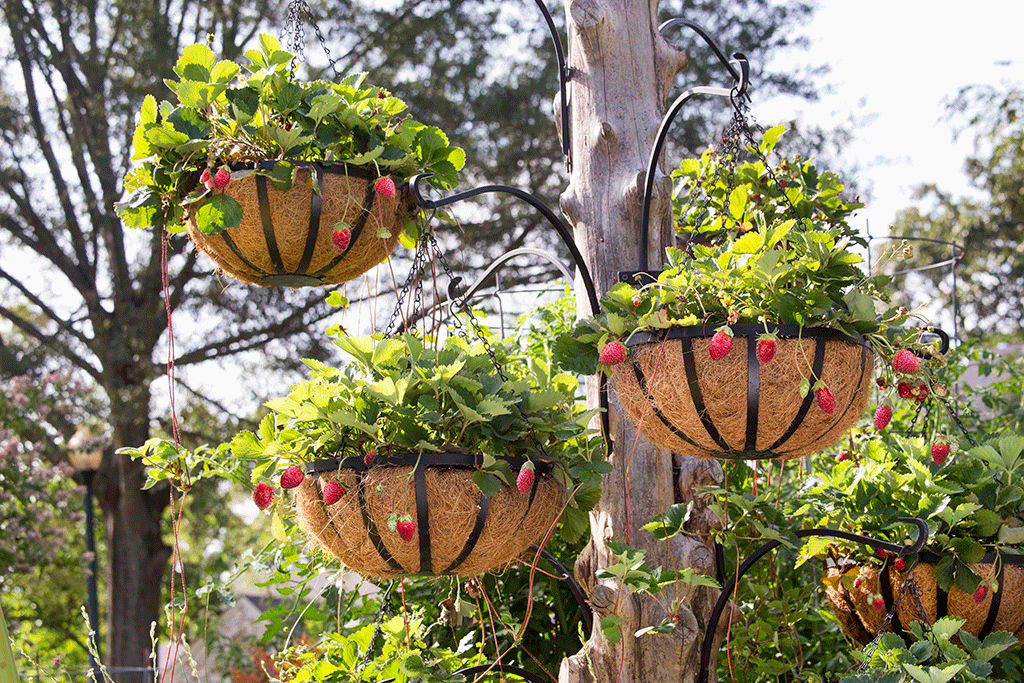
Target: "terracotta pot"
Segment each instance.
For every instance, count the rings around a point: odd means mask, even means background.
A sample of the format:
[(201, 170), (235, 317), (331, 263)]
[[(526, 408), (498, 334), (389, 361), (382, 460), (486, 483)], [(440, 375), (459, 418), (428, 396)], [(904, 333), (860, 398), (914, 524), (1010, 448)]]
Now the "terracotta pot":
[[(254, 173), (231, 181), (223, 191), (241, 204), (243, 212), (242, 225), (211, 236), (200, 232), (195, 226), (194, 213), (201, 204), (189, 206), (186, 231), (198, 248), (213, 260), (220, 270), (239, 280), (265, 286), (311, 286), (335, 284), (356, 278), (387, 258), (398, 243), (403, 217), (412, 207), (400, 192), (393, 198), (380, 197), (374, 192), (375, 172), (363, 168), (341, 164), (327, 165), (308, 162), (290, 162), (300, 167), (292, 188), (286, 191), (277, 190), (266, 176)], [(345, 251), (339, 250), (332, 241), (333, 230), (340, 221), (350, 227), (351, 239)], [(271, 169), (276, 162), (259, 163), (261, 169)], [(390, 232), (390, 237), (382, 238), (377, 233), (382, 228)]]
[[(505, 485), (492, 497), (484, 497), (471, 476), (480, 464), (480, 456), (454, 453), (435, 454), (379, 455), (368, 467), (361, 458), (316, 460), (306, 467), (309, 475), (294, 492), (299, 524), (314, 545), (362, 575), (383, 579), (406, 575), (472, 575), (501, 569), (529, 551), (531, 544), (541, 543), (558, 517), (565, 499), (565, 488), (550, 475), (551, 467), (538, 462), (534, 486), (524, 493)], [(415, 524), (414, 537), (407, 542), (388, 526), (388, 516), (410, 514)], [(322, 499), (323, 484), (332, 480), (340, 481), (347, 491), (338, 502), (327, 506)], [(514, 472), (522, 465), (522, 459), (506, 458)]]
[[(948, 594), (938, 586), (934, 574), (935, 562), (920, 561), (913, 569), (915, 582), (921, 591), (920, 599), (928, 622), (932, 623), (945, 616), (953, 616), (967, 620), (962, 629), (981, 639), (994, 631), (1009, 631), (1020, 641), (1024, 635), (1024, 567), (1006, 561), (1024, 561), (1024, 557), (1003, 555), (997, 564), (994, 556), (986, 556), (985, 561), (969, 565), (979, 576), (986, 577), (998, 573), (999, 590), (990, 590), (979, 604), (972, 597), (955, 586)], [(908, 570), (898, 571), (887, 562), (883, 566), (854, 564), (842, 568), (830, 567), (825, 570), (824, 582), (829, 603), (844, 632), (860, 645), (865, 645), (874, 639), (906, 582)], [(908, 593), (901, 600), (891, 622), (891, 630), (907, 639), (908, 635), (905, 630), (913, 621), (920, 620), (922, 616), (912, 595)], [(870, 595), (882, 595), (884, 606), (881, 610), (871, 603)], [(862, 582), (856, 587), (846, 585), (859, 576)], [(852, 579), (846, 583), (840, 579), (841, 573)]]
[[(657, 445), (692, 456), (726, 459), (784, 459), (800, 457), (833, 446), (856, 422), (868, 403), (875, 356), (866, 342), (830, 329), (766, 326), (779, 336), (775, 358), (761, 366), (755, 355), (757, 337), (766, 331), (765, 325), (732, 325), (734, 344), (728, 355), (718, 361), (711, 358), (708, 347), (716, 326), (679, 327), (653, 333), (638, 333), (627, 342), (628, 360), (615, 367), (612, 374), (622, 409), (643, 435)], [(813, 390), (800, 397), (800, 383), (806, 378), (812, 387), (817, 379), (823, 380), (836, 399), (837, 407), (830, 416), (817, 405)]]

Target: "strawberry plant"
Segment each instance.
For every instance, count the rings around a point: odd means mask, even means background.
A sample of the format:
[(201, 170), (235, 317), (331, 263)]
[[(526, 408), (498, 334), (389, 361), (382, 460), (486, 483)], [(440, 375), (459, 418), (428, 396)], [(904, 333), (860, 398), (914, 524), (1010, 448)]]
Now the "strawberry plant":
[(997, 433), (979, 445), (972, 446), (965, 440), (951, 446), (944, 441), (940, 459), (933, 456), (933, 444), (921, 437), (891, 436), (885, 440), (873, 439), (863, 442), (858, 452), (829, 471), (821, 471), (803, 496), (814, 525), (838, 528), (903, 543), (906, 525), (896, 523), (898, 517), (918, 517), (928, 522), (930, 539), (924, 550), (940, 557), (935, 572), (936, 583), (947, 592), (955, 586), (972, 595), (984, 580), (987, 584), (993, 577), (980, 577), (968, 564), (980, 562), (987, 551), (1018, 554), (1024, 549), (1024, 483), (1020, 477), (1024, 464), (1024, 436)]
[[(180, 79), (165, 81), (175, 100), (159, 102), (149, 95), (142, 104), (133, 138), (133, 161), (138, 164), (124, 178), (125, 200), (117, 204), (117, 212), (128, 227), (184, 231), (185, 207), (195, 204), (197, 228), (208, 235), (241, 224), (242, 205), (221, 191), (230, 183), (252, 173), (266, 175), (278, 190), (290, 189), (300, 162), (342, 163), (372, 168), (383, 179), (376, 184), (381, 193), (394, 197), (395, 184), (423, 171), (433, 173), (428, 182), (439, 188), (453, 187), (466, 158), (462, 149), (450, 146), (444, 132), (408, 116), (405, 103), (387, 90), (364, 82), (365, 74), (351, 75), (338, 82), (296, 80), (294, 55), (282, 49), (276, 38), (262, 33), (258, 48), (245, 51), (245, 61), (218, 60), (208, 45), (203, 43), (187, 46), (173, 69)], [(262, 160), (278, 160), (271, 170), (255, 164)]]
[[(780, 126), (767, 132), (757, 151), (758, 161), (737, 164), (708, 150), (700, 159), (685, 160), (673, 175), (680, 185), (675, 206), (681, 248), (667, 248), (665, 269), (657, 273), (641, 273), (613, 286), (601, 300), (601, 314), (579, 322), (574, 339), (560, 348), (565, 359), (574, 359), (576, 371), (608, 370), (607, 364), (598, 365), (599, 354), (612, 344), (648, 344), (665, 334), (700, 328), (715, 332), (700, 354), (719, 362), (734, 353), (733, 337), (750, 336), (764, 375), (782, 359), (797, 369), (800, 398), (813, 392), (819, 409), (829, 415), (861, 411), (863, 405), (843, 398), (837, 407), (838, 392), (813, 367), (805, 346), (791, 343), (784, 354), (778, 335), (792, 339), (807, 338), (807, 330), (839, 332), (853, 342), (871, 349), (879, 374), (897, 375), (920, 402), (928, 398), (935, 373), (945, 363), (938, 347), (910, 323), (913, 315), (905, 309), (891, 305), (889, 276), (867, 274), (862, 267), (867, 243), (847, 221), (862, 204), (842, 198), (843, 184), (834, 173), (818, 170), (809, 159), (783, 159), (772, 169), (766, 162), (783, 130)], [(882, 256), (878, 265), (907, 253), (902, 243)], [(882, 380), (880, 385), (896, 387), (897, 382)], [(888, 393), (880, 401), (883, 405), (890, 400)]]

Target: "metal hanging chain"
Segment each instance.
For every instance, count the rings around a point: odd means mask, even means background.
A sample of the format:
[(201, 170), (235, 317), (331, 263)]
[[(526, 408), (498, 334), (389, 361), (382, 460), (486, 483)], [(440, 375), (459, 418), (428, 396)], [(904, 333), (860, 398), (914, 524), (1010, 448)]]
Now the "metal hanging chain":
[[(916, 558), (906, 572), (907, 577), (895, 599), (892, 607), (887, 614), (876, 636), (863, 650), (864, 659), (858, 670), (862, 672), (869, 670), (872, 656), (880, 644), (881, 637), (891, 629), (891, 623), (894, 618), (903, 599), (908, 595), (913, 598), (922, 627), (922, 631), (931, 642), (935, 651), (939, 652), (945, 661), (949, 661), (941, 648), (921, 599), (922, 591), (916, 581), (916, 569), (919, 563)], [(884, 564), (882, 570), (887, 569)]]
[(697, 207), (695, 225), (703, 221), (708, 213), (708, 206), (711, 200), (711, 190), (721, 180), (729, 193), (736, 186), (735, 169), (745, 146), (764, 166), (767, 174), (773, 184), (781, 190), (780, 194), (791, 216), (801, 228), (806, 228), (805, 219), (801, 217), (779, 180), (773, 168), (754, 137), (752, 128), (764, 133), (750, 111), (747, 99), (734, 91), (731, 100), (733, 107), (733, 116), (722, 137), (723, 148), (722, 159), (711, 179), (704, 184), (696, 184), (687, 195), (688, 201), (698, 189), (703, 190), (701, 206)]
[(297, 61), (302, 61), (304, 56), (305, 32), (305, 22), (308, 21), (312, 26), (331, 67), (335, 79), (342, 80), (335, 61), (332, 57), (323, 35), (317, 23), (313, 18), (306, 0), (291, 0), (288, 6), (285, 29), (286, 37), (286, 47), (294, 55), (289, 70), (294, 71)]
[(384, 645), (381, 641), (382, 631), (382, 624), (385, 619), (393, 616), (393, 610), (391, 607), (391, 594), (397, 581), (392, 580), (388, 585), (381, 597), (381, 607), (378, 614), (374, 629), (363, 656), (363, 659), (358, 668), (354, 673), (356, 680), (361, 680), (362, 672), (375, 656), (374, 652), (381, 649)]
[[(504, 383), (509, 382), (509, 378), (468, 302), (467, 298), (460, 292), (459, 285), (462, 278), (455, 275), (437, 241), (429, 219), (418, 243), (409, 277), (398, 294), (395, 307), (385, 332), (385, 336), (391, 336), (410, 290), (414, 291), (414, 311), (420, 311), (422, 306), (422, 288), (428, 253), (439, 263), (448, 281), (448, 293), (452, 308), (456, 313), (452, 315), (452, 326), (465, 338), (469, 337), (458, 312), (464, 313), (474, 334), (485, 350), (497, 374)], [(546, 458), (550, 457), (520, 405), (515, 405), (520, 418), (530, 427), (530, 437), (539, 454)]]
[(979, 443), (967, 429), (956, 412), (945, 397), (936, 397), (942, 404), (954, 422), (956, 426), (965, 437), (973, 448), (979, 446)]

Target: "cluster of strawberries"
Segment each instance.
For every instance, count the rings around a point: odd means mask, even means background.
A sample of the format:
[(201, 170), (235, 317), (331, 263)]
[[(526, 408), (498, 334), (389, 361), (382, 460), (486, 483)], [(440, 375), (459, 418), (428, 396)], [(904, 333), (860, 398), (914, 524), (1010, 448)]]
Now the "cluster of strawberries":
[(200, 183), (210, 190), (223, 190), (229, 183), (231, 179), (231, 172), (227, 167), (222, 167), (212, 174), (210, 168), (204, 169), (200, 177)]
[[(392, 512), (387, 521), (389, 530), (397, 533), (403, 541), (412, 541), (415, 531), (415, 524), (410, 514), (398, 515)], [(260, 511), (264, 511), (272, 505), (276, 495), (274, 487), (265, 482), (259, 482), (253, 491), (252, 500)], [(282, 489), (290, 489), (298, 487), (303, 481), (305, 476), (301, 468), (295, 464), (285, 469), (280, 476), (279, 482)], [(331, 480), (323, 485), (322, 498), (325, 505), (334, 505), (347, 493), (345, 488), (339, 481)], [(528, 460), (521, 467), (516, 480), (517, 489), (523, 494), (533, 486), (535, 479), (535, 464)], [(367, 465), (371, 465), (377, 457), (377, 451), (371, 450), (364, 455), (363, 461)]]
[[(374, 190), (376, 194), (389, 199), (396, 196), (397, 190), (394, 182), (390, 177), (382, 176), (374, 183)], [(332, 233), (332, 241), (339, 251), (345, 252), (348, 248), (351, 241), (351, 230), (348, 227), (335, 229)]]

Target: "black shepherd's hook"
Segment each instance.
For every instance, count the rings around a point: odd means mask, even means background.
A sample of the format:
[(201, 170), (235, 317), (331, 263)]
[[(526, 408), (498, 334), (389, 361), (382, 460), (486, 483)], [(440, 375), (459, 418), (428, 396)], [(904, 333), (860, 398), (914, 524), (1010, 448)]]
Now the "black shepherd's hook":
[(746, 91), (749, 84), (749, 64), (746, 57), (741, 53), (734, 53), (731, 59), (727, 59), (723, 51), (705, 30), (694, 22), (681, 19), (672, 19), (662, 24), (658, 30), (662, 32), (677, 26), (686, 26), (698, 33), (708, 44), (718, 59), (728, 70), (733, 79), (733, 86), (729, 88), (706, 86), (696, 86), (685, 91), (676, 99), (661, 122), (651, 154), (646, 174), (642, 205), (640, 246), (638, 263), (640, 272), (648, 272), (648, 257), (650, 205), (652, 199), (654, 180), (658, 162), (669, 132), (670, 126), (686, 102), (696, 95), (712, 95), (738, 99), (749, 98)]
[(554, 45), (559, 73), (561, 132), (561, 140), (562, 152), (566, 162), (567, 172), (571, 172), (572, 168), (571, 149), (571, 126), (567, 90), (567, 84), (571, 76), (571, 69), (566, 66), (562, 44), (552, 17), (543, 0), (535, 0), (545, 20)]
[[(768, 541), (742, 562), (735, 572), (723, 586), (717, 602), (708, 622), (701, 650), (701, 663), (696, 683), (707, 683), (709, 674), (712, 650), (719, 620), (731, 596), (737, 582), (762, 557), (782, 544), (779, 540)], [(808, 529), (796, 531), (795, 536), (802, 538), (817, 536), (840, 538), (895, 553), (899, 556), (919, 554), (929, 537), (927, 522), (921, 519), (900, 517), (897, 521), (915, 524), (918, 530), (917, 538), (913, 544), (904, 546), (840, 530), (826, 529)]]

